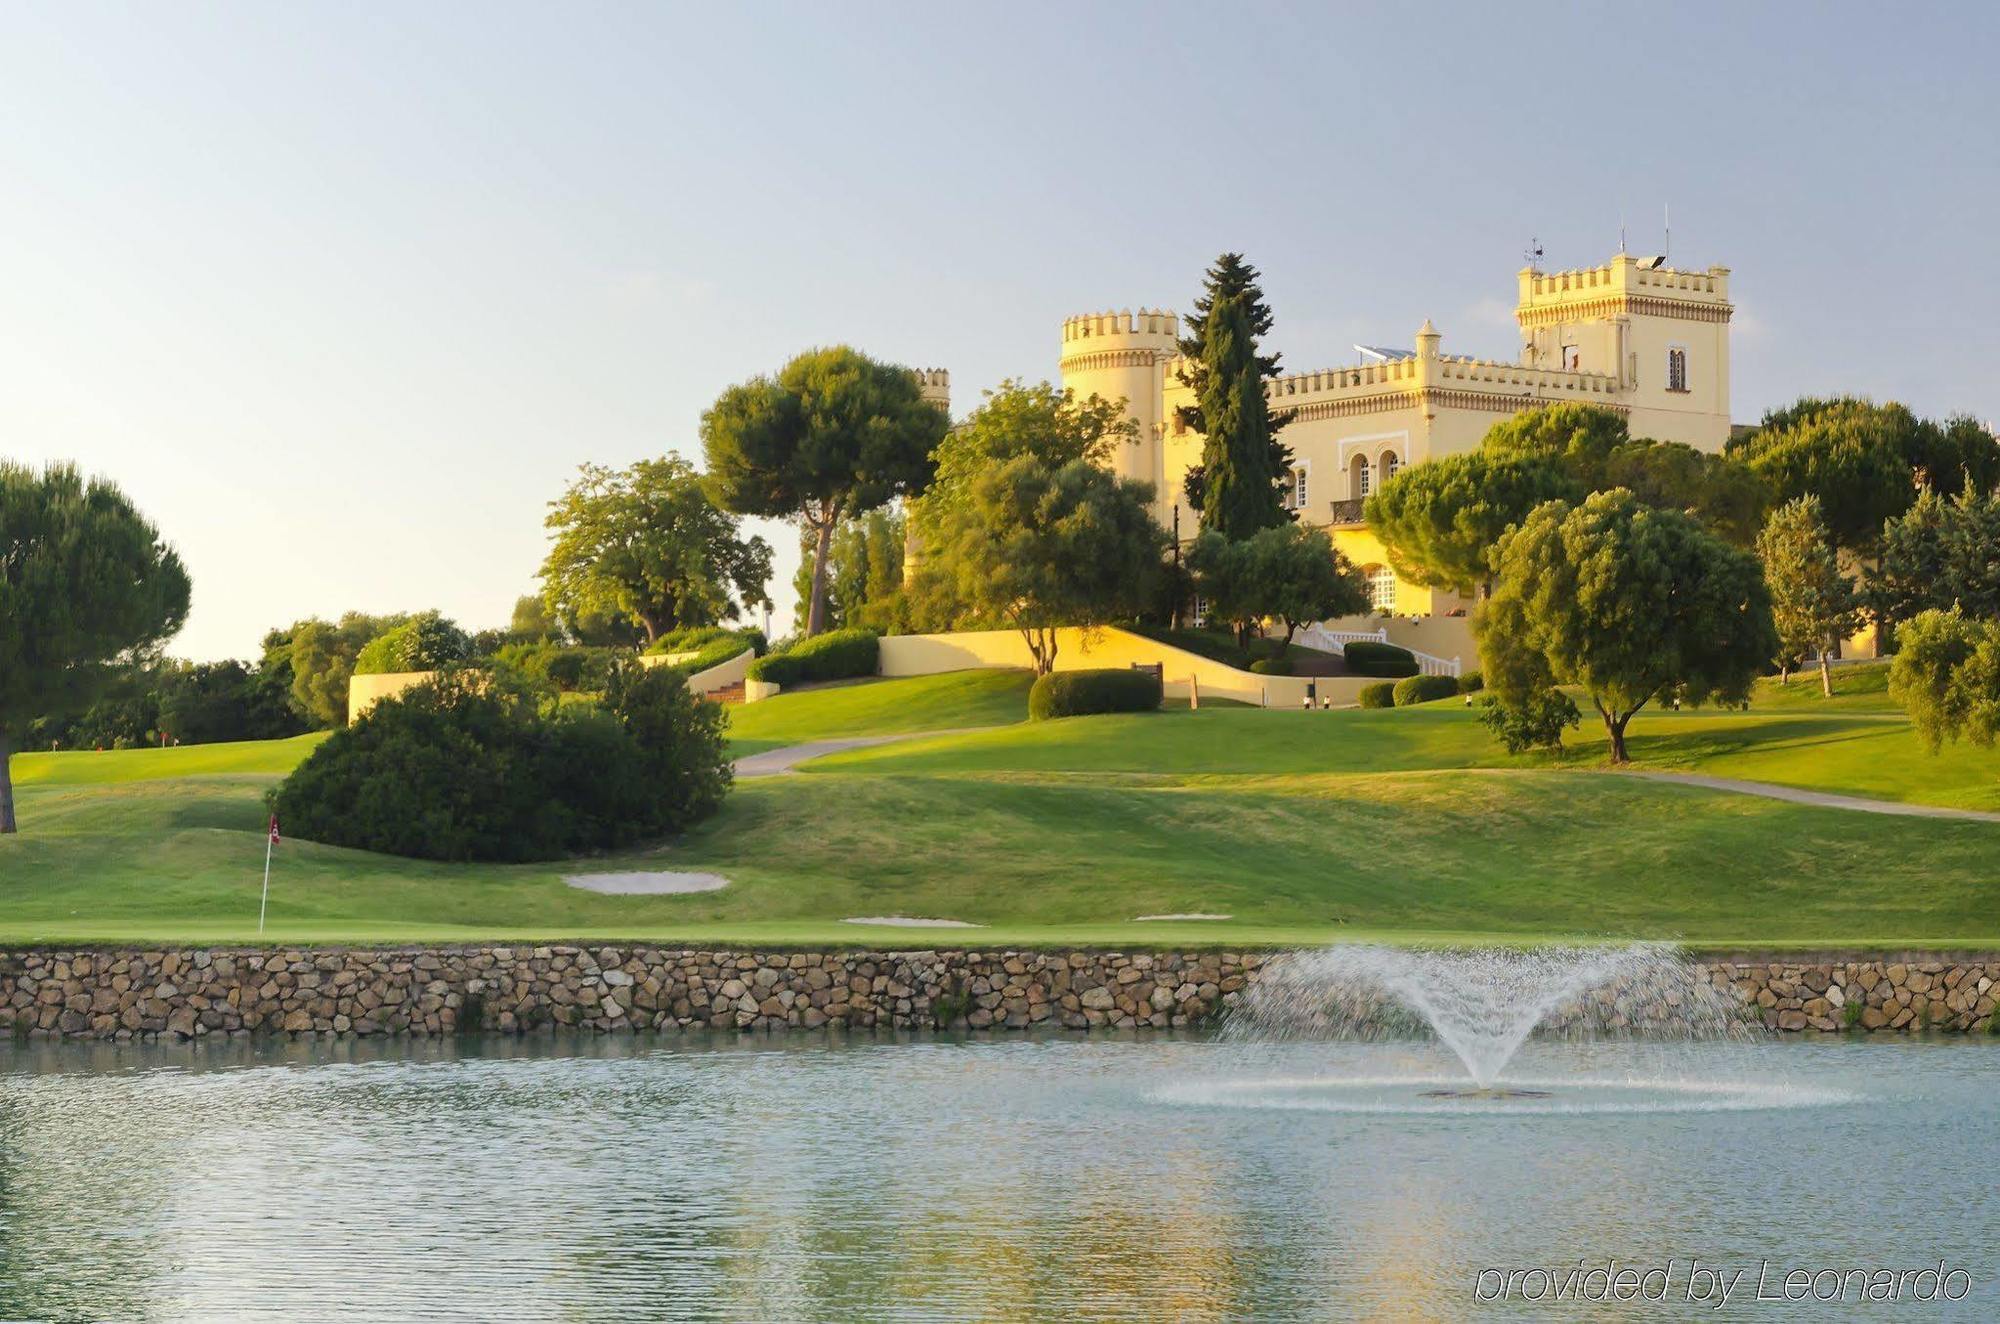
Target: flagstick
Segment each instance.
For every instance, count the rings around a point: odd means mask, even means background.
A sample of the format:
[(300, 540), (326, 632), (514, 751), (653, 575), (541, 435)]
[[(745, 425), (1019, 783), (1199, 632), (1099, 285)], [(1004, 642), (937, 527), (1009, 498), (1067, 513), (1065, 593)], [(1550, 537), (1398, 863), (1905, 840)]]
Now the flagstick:
[(268, 898), (268, 890), (273, 848), (273, 841), (267, 832), (267, 854), (259, 916), (258, 933), (262, 936), (265, 926), (265, 915)]

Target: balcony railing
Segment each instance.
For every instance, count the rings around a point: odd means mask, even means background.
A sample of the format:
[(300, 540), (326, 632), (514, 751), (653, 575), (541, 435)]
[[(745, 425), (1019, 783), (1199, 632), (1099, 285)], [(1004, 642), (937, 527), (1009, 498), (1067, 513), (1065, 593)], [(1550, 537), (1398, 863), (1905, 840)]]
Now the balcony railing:
[(1364, 523), (1363, 510), (1365, 499), (1352, 499), (1350, 500), (1335, 500), (1330, 503), (1330, 523), (1337, 526), (1360, 525)]

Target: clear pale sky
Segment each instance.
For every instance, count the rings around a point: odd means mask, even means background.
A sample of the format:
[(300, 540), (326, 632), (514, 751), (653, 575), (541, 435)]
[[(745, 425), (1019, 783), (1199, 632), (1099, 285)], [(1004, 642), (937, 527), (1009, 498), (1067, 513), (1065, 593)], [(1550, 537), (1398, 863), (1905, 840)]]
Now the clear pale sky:
[[(1514, 274), (1533, 235), (1553, 268), (1598, 263), (1615, 251), (1622, 213), (1633, 252), (1659, 251), (1661, 206), (1671, 204), (1675, 264), (1733, 268), (1735, 417), (1808, 392), (1853, 391), (1906, 400), (1922, 412), (2000, 415), (1994, 316), (2000, 305), (2000, 87), (1992, 6), (1062, 5), (5, 5), (0, 19), (0, 456), (70, 460), (120, 481), (191, 566), (195, 608), (173, 651), (196, 659), (252, 655), (265, 628), (312, 614), (440, 608), (470, 628), (502, 623), (541, 561), (544, 506), (579, 464), (698, 450), (698, 415), (720, 390), (813, 345), (845, 341), (893, 361), (950, 368), (960, 416), (1002, 377), (1054, 377), (1061, 317), (1110, 307), (1187, 306), (1209, 259), (1235, 248), (1260, 265), (1290, 368), (1350, 363), (1352, 341), (1404, 344), (1428, 315), (1453, 351), (1511, 358)], [(796, 536), (776, 526), (778, 629), (789, 626)]]

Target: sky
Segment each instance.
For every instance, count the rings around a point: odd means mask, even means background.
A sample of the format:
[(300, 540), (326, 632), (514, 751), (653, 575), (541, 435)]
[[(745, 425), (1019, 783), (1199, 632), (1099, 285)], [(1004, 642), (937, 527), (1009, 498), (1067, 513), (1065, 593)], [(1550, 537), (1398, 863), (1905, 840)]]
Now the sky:
[[(1108, 308), (1187, 307), (1217, 253), (1241, 250), (1261, 269), (1288, 370), (1348, 364), (1354, 342), (1403, 345), (1429, 316), (1451, 352), (1513, 358), (1515, 273), (1536, 238), (1551, 269), (1602, 263), (1618, 248), (1657, 253), (1670, 206), (1674, 265), (1732, 268), (1734, 417), (1744, 422), (1799, 394), (1847, 391), (1903, 400), (1922, 413), (2000, 417), (1995, 216), (2000, 214), (2000, 6), (1721, 5), (751, 4), (109, 5), (0, 3), (0, 458), (75, 462), (120, 484), (189, 564), (194, 608), (171, 653), (192, 658), (254, 657), (265, 630), (307, 616), (438, 608), (470, 629), (505, 623), (517, 595), (535, 591), (547, 504), (585, 461), (616, 466), (674, 451), (699, 462), (698, 418), (720, 391), (812, 346), (846, 342), (891, 362), (949, 369), (959, 417), (1003, 378), (1054, 379), (1063, 317)], [(776, 633), (791, 627), (796, 533), (758, 520), (778, 552)]]

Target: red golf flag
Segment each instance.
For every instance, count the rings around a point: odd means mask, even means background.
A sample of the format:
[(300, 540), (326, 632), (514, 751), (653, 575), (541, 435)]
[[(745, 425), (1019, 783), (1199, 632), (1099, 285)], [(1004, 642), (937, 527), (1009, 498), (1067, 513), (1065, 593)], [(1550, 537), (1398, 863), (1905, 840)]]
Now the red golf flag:
[(269, 834), (269, 842), (273, 845), (281, 843), (278, 819), (274, 815), (270, 817)]

